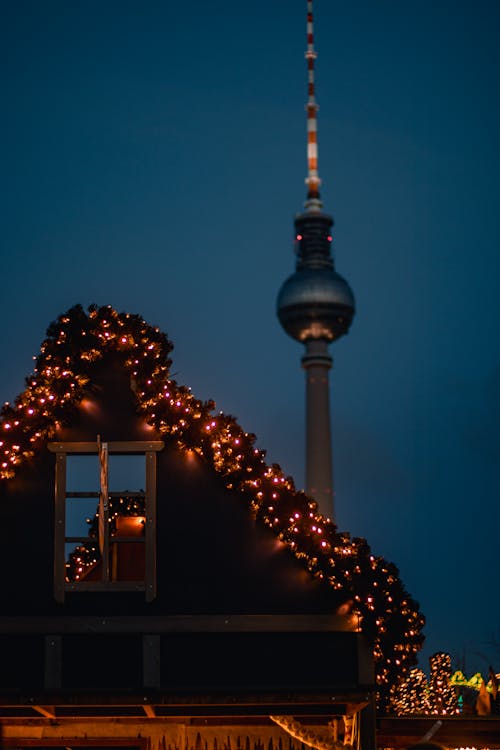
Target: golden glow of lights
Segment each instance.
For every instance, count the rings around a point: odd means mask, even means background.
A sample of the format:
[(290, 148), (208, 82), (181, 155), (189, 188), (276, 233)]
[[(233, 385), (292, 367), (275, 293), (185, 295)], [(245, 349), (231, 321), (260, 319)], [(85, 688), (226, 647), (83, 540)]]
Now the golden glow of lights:
[(418, 715), (455, 716), (461, 712), (458, 700), (458, 693), (451, 674), (451, 656), (444, 652), (439, 652), (430, 657), (430, 675), (429, 680), (421, 669), (412, 669), (391, 687), (391, 710), (399, 716)]

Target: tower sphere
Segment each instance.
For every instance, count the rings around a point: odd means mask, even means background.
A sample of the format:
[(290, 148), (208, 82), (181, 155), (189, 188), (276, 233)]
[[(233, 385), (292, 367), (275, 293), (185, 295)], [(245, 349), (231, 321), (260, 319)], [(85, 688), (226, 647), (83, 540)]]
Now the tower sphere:
[(334, 341), (347, 332), (353, 319), (355, 308), (354, 296), (349, 285), (341, 275), (336, 272), (331, 251), (332, 229), (334, 222), (332, 216), (317, 210), (307, 210), (295, 217), (295, 233), (297, 254), (296, 271), (283, 284), (277, 297), (277, 312), (281, 325), (292, 338), (302, 342), (321, 339), (328, 342)]
[(298, 341), (305, 342), (312, 339), (320, 339), (331, 341), (338, 339), (348, 331), (354, 315), (355, 304), (353, 294), (347, 282), (332, 268), (303, 268), (290, 276), (281, 287), (277, 301), (277, 312), (281, 325), (290, 336)]

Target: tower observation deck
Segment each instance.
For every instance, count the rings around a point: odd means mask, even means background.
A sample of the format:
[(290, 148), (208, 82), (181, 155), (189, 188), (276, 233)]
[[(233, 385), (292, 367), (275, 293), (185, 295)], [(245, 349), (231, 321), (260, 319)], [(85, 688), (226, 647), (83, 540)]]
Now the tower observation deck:
[(331, 247), (332, 239), (333, 217), (324, 212), (319, 190), (321, 183), (318, 173), (317, 125), (317, 105), (315, 97), (314, 65), (316, 57), (314, 48), (312, 0), (307, 0), (307, 47), (306, 56), (308, 72), (307, 129), (307, 198), (304, 205), (304, 211), (295, 217), (295, 239), (297, 251), (296, 271), (282, 284), (277, 301), (277, 314), (282, 327), (291, 337), (305, 345), (305, 353), (301, 361), (306, 373), (306, 492), (317, 501), (321, 512), (327, 517), (334, 518), (334, 499), (329, 394), (329, 372), (333, 361), (328, 350), (329, 344), (348, 332), (355, 310), (354, 296), (347, 282), (335, 270)]

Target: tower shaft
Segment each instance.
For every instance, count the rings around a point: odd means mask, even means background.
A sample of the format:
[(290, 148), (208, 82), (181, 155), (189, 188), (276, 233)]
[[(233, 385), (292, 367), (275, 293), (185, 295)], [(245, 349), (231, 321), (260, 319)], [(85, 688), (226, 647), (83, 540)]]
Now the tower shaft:
[(334, 506), (332, 452), (330, 420), (329, 385), (329, 371), (332, 366), (332, 358), (328, 352), (328, 342), (323, 339), (312, 340), (306, 341), (306, 352), (302, 359), (302, 365), (306, 372), (306, 492), (316, 499), (321, 513), (327, 517), (334, 517)]

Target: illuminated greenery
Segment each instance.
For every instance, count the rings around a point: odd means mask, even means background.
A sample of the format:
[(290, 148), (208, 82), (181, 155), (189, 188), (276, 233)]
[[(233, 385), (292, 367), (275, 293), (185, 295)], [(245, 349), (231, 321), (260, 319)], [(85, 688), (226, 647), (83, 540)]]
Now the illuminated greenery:
[(439, 652), (430, 657), (429, 703), (430, 713), (437, 715), (452, 715), (459, 714), (457, 698), (457, 694), (451, 682), (451, 658), (449, 654), (443, 652)]
[(425, 674), (421, 669), (413, 668), (397, 683), (391, 687), (391, 710), (399, 716), (412, 715), (427, 715), (430, 713), (429, 702), (429, 688)]
[(81, 306), (75, 306), (56, 320), (49, 328), (33, 373), (26, 381), (26, 388), (13, 403), (3, 406), (0, 418), (0, 478), (8, 480), (61, 425), (68, 424), (90, 385), (93, 364), (109, 353), (119, 353), (130, 377), (139, 413), (163, 436), (169, 436), (181, 450), (195, 452), (218, 472), (228, 489), (232, 489), (250, 509), (257, 522), (270, 527), (304, 564), (312, 576), (325, 582), (337, 592), (339, 603), (348, 603), (360, 617), (362, 630), (372, 642), (382, 706), (386, 705), (390, 686), (416, 662), (416, 654), (423, 641), (422, 630), (424, 619), (416, 603), (405, 590), (395, 566), (372, 554), (366, 540), (338, 531), (334, 523), (320, 515), (315, 500), (296, 490), (292, 478), (285, 476), (277, 464), (266, 464), (264, 452), (255, 447), (255, 436), (244, 431), (232, 416), (214, 413), (214, 403), (197, 400), (188, 389), (169, 377), (171, 343), (159, 329), (148, 325), (140, 316), (116, 312), (113, 308), (91, 306), (86, 313)]

